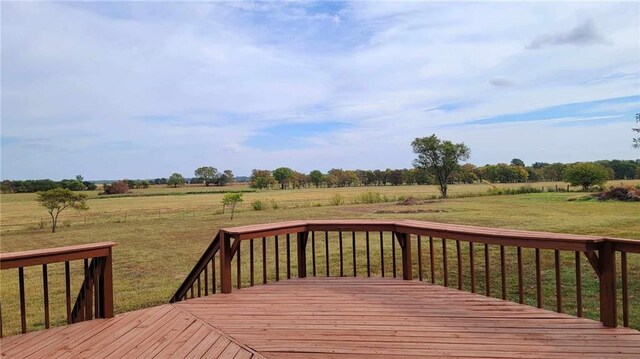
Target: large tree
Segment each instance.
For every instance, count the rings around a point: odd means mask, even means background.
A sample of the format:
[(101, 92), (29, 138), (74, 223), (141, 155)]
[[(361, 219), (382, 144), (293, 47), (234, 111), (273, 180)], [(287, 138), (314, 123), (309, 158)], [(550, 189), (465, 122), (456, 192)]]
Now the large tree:
[(205, 166), (197, 169), (194, 171), (195, 176), (202, 180), (202, 182), (206, 185), (204, 186), (208, 186), (215, 181), (217, 176), (218, 176), (218, 171), (215, 167), (209, 166)]
[(317, 189), (322, 182), (324, 177), (324, 176), (321, 171), (318, 170), (314, 170), (309, 173), (309, 178), (312, 184), (313, 183)]
[(439, 185), (442, 197), (447, 197), (448, 181), (452, 172), (458, 168), (460, 162), (468, 159), (470, 155), (470, 149), (463, 143), (455, 144), (448, 140), (442, 141), (434, 134), (431, 137), (417, 138), (412, 142), (413, 152), (419, 156), (413, 161), (414, 167), (426, 170), (432, 174), (436, 179)]
[(52, 233), (55, 233), (59, 214), (64, 210), (68, 208), (72, 208), (78, 210), (87, 210), (88, 208), (86, 202), (87, 196), (86, 194), (76, 193), (68, 189), (56, 188), (47, 191), (39, 192), (38, 191), (36, 200), (40, 206), (44, 207), (50, 214), (52, 221)]
[(169, 178), (167, 182), (168, 187), (169, 186), (173, 186), (175, 189), (177, 186), (181, 186), (185, 184), (185, 179), (181, 174), (177, 173), (173, 173)]
[(227, 183), (231, 183), (235, 181), (235, 177), (232, 171), (233, 170), (225, 170), (223, 171), (223, 175), (225, 178), (225, 184)]
[(284, 189), (292, 180), (294, 176), (294, 171), (291, 169), (287, 167), (281, 167), (276, 169), (275, 169), (272, 174), (273, 174), (273, 178), (281, 185), (281, 189)]
[(567, 167), (563, 177), (566, 182), (568, 182), (573, 186), (582, 186), (583, 190), (588, 190), (591, 186), (598, 185), (604, 185), (609, 176), (609, 172), (605, 166), (593, 163), (577, 163)]
[(276, 183), (276, 182), (271, 173), (271, 171), (267, 170), (263, 170), (253, 169), (250, 178), (250, 187), (260, 189), (264, 189), (269, 188)]
[(511, 165), (517, 166), (524, 167), (526, 167), (525, 166), (524, 162), (520, 159), (518, 158), (514, 158), (513, 160), (512, 158)]

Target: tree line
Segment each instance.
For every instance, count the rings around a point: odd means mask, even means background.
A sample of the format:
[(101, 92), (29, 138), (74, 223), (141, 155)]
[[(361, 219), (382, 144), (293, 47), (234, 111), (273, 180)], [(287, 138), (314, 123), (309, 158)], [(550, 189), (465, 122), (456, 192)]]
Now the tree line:
[[(181, 173), (174, 173), (167, 178), (145, 179), (126, 179), (103, 183), (102, 194), (121, 194), (126, 193), (131, 189), (142, 189), (147, 188), (151, 185), (166, 185), (172, 187), (177, 187), (186, 184), (200, 184), (220, 186), (224, 186), (234, 181), (234, 173), (230, 170), (225, 170), (220, 172), (214, 167), (201, 167), (195, 170), (195, 177), (189, 178), (185, 178)], [(46, 191), (57, 188), (68, 189), (74, 191), (97, 190), (98, 186), (95, 182), (85, 181), (81, 175), (77, 175), (75, 179), (66, 179), (59, 181), (55, 181), (48, 179), (26, 180), (3, 180), (0, 184), (0, 191), (3, 193), (32, 193), (42, 191)]]
[[(306, 174), (287, 167), (281, 167), (274, 170), (253, 169), (249, 180), (250, 186), (259, 189), (275, 188), (286, 189), (295, 189), (304, 188), (369, 186), (438, 184), (437, 176), (424, 168), (417, 167), (413, 168), (377, 170), (348, 170), (335, 168), (324, 173), (319, 170), (313, 170)], [(565, 181), (565, 172), (574, 163), (551, 163), (537, 162), (526, 166), (522, 160), (515, 158), (509, 163), (488, 164), (483, 166), (478, 166), (468, 163), (453, 168), (446, 182), (450, 184), (468, 184), (480, 182), (503, 183), (554, 182)], [(589, 162), (603, 169), (606, 180), (631, 179), (640, 179), (640, 160), (606, 160), (602, 161)]]
[(94, 182), (85, 181), (81, 175), (77, 175), (75, 179), (64, 179), (60, 181), (55, 181), (48, 179), (24, 180), (3, 180), (0, 184), (0, 189), (2, 193), (31, 193), (41, 191), (46, 191), (57, 188), (68, 189), (74, 191), (97, 190), (97, 186)]
[[(414, 168), (375, 170), (352, 170), (335, 168), (323, 173), (319, 169), (304, 173), (285, 167), (281, 167), (274, 170), (253, 169), (249, 179), (250, 186), (259, 189), (273, 188), (292, 189), (315, 187), (386, 186), (438, 184), (437, 172), (430, 171), (423, 165)], [(551, 182), (566, 181), (565, 172), (573, 164), (536, 162), (527, 165), (516, 157), (509, 163), (488, 164), (481, 167), (468, 163), (452, 167), (445, 182), (449, 184), (457, 184), (482, 182), (501, 183)], [(175, 187), (187, 184), (203, 184), (207, 186), (224, 186), (235, 181), (235, 176), (231, 170), (218, 171), (214, 166), (204, 166), (196, 169), (192, 178), (185, 178), (181, 173), (174, 173), (167, 178), (160, 178), (145, 180), (136, 180), (126, 179), (105, 184), (103, 190), (104, 194), (126, 193), (130, 189), (148, 188), (151, 184)], [(59, 188), (75, 191), (94, 190), (99, 189), (95, 183), (86, 181), (80, 175), (73, 179), (65, 179), (57, 182), (48, 179), (30, 180), (4, 180), (0, 185), (1, 193), (29, 193)], [(605, 180), (640, 179), (640, 160), (603, 160), (590, 162), (603, 171)]]

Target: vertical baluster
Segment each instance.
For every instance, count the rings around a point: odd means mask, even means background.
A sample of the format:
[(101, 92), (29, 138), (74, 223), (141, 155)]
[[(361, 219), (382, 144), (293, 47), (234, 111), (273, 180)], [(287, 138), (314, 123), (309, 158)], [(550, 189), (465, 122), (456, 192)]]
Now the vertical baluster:
[(622, 299), (623, 321), (623, 327), (629, 327), (629, 318), (628, 287), (628, 283), (627, 252), (621, 252), (621, 270), (622, 292)]
[(242, 242), (239, 242), (236, 255), (237, 278), (236, 279), (237, 285), (237, 289), (241, 289), (242, 284), (241, 265), (241, 252)]
[(582, 299), (582, 295), (581, 262), (581, 253), (577, 251), (575, 253), (575, 263), (576, 285), (576, 297), (577, 317), (583, 317)]
[(537, 302), (537, 306), (538, 308), (542, 308), (543, 303), (542, 298), (541, 275), (540, 256), (540, 249), (536, 247), (535, 251), (535, 255), (536, 275), (536, 286)]
[(447, 252), (446, 239), (442, 237), (442, 244), (443, 262), (443, 266), (444, 286), (447, 287), (448, 285), (448, 259)]
[(458, 289), (461, 290), (463, 289), (462, 265), (462, 263), (461, 244), (459, 240), (456, 240), (456, 247), (457, 259)]
[(314, 278), (317, 274), (316, 271), (316, 255), (315, 236), (315, 231), (312, 231), (311, 233), (312, 247), (312, 260), (313, 274)]
[(194, 291), (194, 287), (192, 284), (190, 288), (191, 299), (195, 298)]
[(490, 297), (491, 295), (490, 271), (489, 245), (485, 243), (485, 288), (485, 292), (486, 296)]
[(392, 262), (393, 278), (396, 278), (397, 274), (396, 273), (396, 239), (394, 234), (392, 233), (391, 232), (392, 250)]
[(343, 242), (342, 231), (339, 231), (339, 244), (340, 262), (340, 276), (342, 277), (344, 276), (343, 263)]
[(504, 245), (500, 245), (500, 255), (501, 277), (501, 289), (502, 299), (505, 300), (507, 299), (506, 280), (506, 266), (505, 253), (505, 249)]
[(67, 324), (71, 324), (71, 300), (70, 279), (70, 265), (69, 261), (65, 261), (65, 278), (66, 300), (66, 306), (67, 320)]
[(2, 305), (0, 301), (0, 338), (3, 338), (3, 324), (2, 309)]
[(267, 254), (266, 249), (267, 251), (266, 242), (266, 237), (262, 237), (262, 259), (263, 279), (263, 284), (267, 284)]
[(209, 282), (208, 271), (208, 267), (206, 264), (204, 267), (204, 288), (205, 296), (208, 296), (209, 292), (209, 288), (208, 284)]
[(216, 292), (217, 287), (216, 276), (216, 265), (215, 254), (212, 258), (212, 265), (211, 269), (212, 273), (212, 294), (215, 294)]
[(474, 293), (476, 292), (476, 278), (475, 271), (474, 250), (474, 244), (473, 242), (469, 242), (470, 267), (471, 285), (471, 292)]
[(357, 273), (356, 254), (356, 238), (355, 231), (352, 231), (352, 247), (353, 267), (353, 276), (356, 277), (357, 277)]
[(102, 264), (102, 258), (95, 258), (92, 260), (93, 268), (93, 272), (94, 294), (94, 318), (98, 318), (102, 317), (101, 310), (100, 311), (101, 305), (100, 300), (101, 292), (100, 294), (101, 288), (99, 276), (99, 269)]
[(278, 236), (276, 235), (274, 239), (275, 245), (275, 277), (276, 281), (279, 281), (279, 251)]
[(366, 252), (367, 272), (367, 277), (369, 277), (371, 276), (370, 257), (370, 243), (369, 232), (367, 231), (365, 237), (366, 235)]
[(254, 239), (251, 239), (250, 242), (250, 286), (254, 286)]
[(202, 295), (201, 290), (201, 274), (199, 274), (197, 278), (197, 295), (199, 299)]
[(522, 249), (521, 247), (517, 247), (517, 255), (518, 287), (519, 299), (519, 303), (522, 304), (524, 303), (524, 296), (523, 275), (523, 270), (522, 253)]
[(20, 307), (21, 323), (22, 333), (26, 333), (26, 321), (25, 300), (24, 277), (24, 269), (23, 267), (19, 267), (18, 271), (19, 277), (19, 287)]
[(385, 277), (385, 273), (384, 256), (384, 240), (383, 238), (384, 236), (382, 231), (380, 231), (380, 245), (381, 265), (381, 273), (382, 277)]
[(419, 234), (417, 237), (417, 244), (418, 258), (418, 262), (419, 280), (421, 281), (423, 280), (423, 276), (422, 259), (421, 237)]
[(330, 276), (330, 272), (329, 255), (329, 238), (328, 233), (329, 232), (325, 231), (325, 250), (326, 270), (326, 275), (329, 276)]
[(89, 265), (88, 259), (84, 259), (84, 267), (85, 271), (84, 282), (83, 284), (85, 289), (85, 301), (83, 302), (84, 308), (84, 313), (83, 320), (92, 320), (91, 316), (92, 310), (91, 311), (92, 299), (91, 290), (90, 286)]
[(430, 265), (431, 283), (435, 285), (435, 275), (434, 256), (434, 246), (433, 239), (430, 235), (429, 239), (430, 253)]
[(555, 249), (554, 254), (555, 269), (556, 289), (556, 301), (557, 309), (556, 307), (558, 313), (562, 313), (563, 309), (562, 308), (562, 291), (561, 272), (560, 251)]
[(291, 269), (290, 250), (290, 235), (288, 232), (286, 235), (286, 249), (287, 269), (287, 279), (290, 279), (291, 277)]
[(49, 329), (50, 325), (49, 301), (48, 280), (48, 275), (47, 264), (43, 264), (42, 266), (43, 276), (43, 292), (44, 312), (45, 328)]

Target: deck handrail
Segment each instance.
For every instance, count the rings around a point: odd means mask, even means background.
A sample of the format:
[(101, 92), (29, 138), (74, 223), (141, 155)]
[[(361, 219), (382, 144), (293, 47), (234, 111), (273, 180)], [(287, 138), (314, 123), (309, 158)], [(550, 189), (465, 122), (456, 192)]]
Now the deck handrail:
[(114, 242), (101, 242), (94, 243), (61, 247), (48, 248), (33, 250), (4, 253), (0, 253), (0, 270), (37, 265), (42, 264), (47, 264), (77, 259), (99, 257), (108, 255), (109, 249), (117, 244)]
[[(64, 262), (65, 278), (67, 324), (69, 324), (94, 318), (110, 318), (114, 316), (113, 303), (112, 252), (115, 242), (102, 242), (88, 244), (6, 253), (0, 253), (0, 270), (18, 269), (21, 329), (23, 334), (27, 331), (26, 316), (26, 305), (24, 280), (25, 276), (24, 271), (26, 267), (42, 265), (43, 297), (43, 307), (45, 328), (50, 328), (50, 319), (48, 273), (48, 264)], [(72, 303), (70, 264), (74, 260), (84, 260), (84, 279), (74, 303)], [(0, 338), (3, 334), (2, 325), (2, 311), (0, 307)]]
[(451, 239), (466, 239), (471, 236), (479, 243), (484, 237), (497, 239), (494, 244), (500, 244), (496, 241), (528, 241), (522, 244), (529, 248), (541, 248), (575, 250), (586, 250), (595, 249), (598, 243), (606, 241), (618, 241), (622, 243), (633, 243), (633, 240), (623, 239), (610, 239), (605, 237), (536, 231), (532, 231), (461, 225), (432, 222), (408, 220), (389, 221), (367, 220), (309, 220), (307, 221), (292, 221), (233, 227), (220, 229), (233, 239), (244, 240), (260, 237), (299, 232), (332, 230), (353, 231), (365, 230), (374, 231), (379, 230), (412, 234), (431, 235), (437, 237), (442, 234)]
[[(577, 316), (582, 316), (582, 291), (581, 256), (585, 256), (597, 276), (600, 294), (600, 319), (605, 326), (613, 327), (617, 326), (616, 252), (621, 253), (623, 324), (628, 327), (628, 302), (627, 253), (640, 253), (640, 241), (627, 239), (598, 236), (494, 228), (409, 220), (299, 220), (292, 221), (223, 228), (219, 230), (214, 251), (210, 249), (203, 254), (197, 268), (207, 268), (204, 258), (211, 258), (212, 269), (215, 265), (215, 257), (219, 256), (219, 287), (221, 293), (230, 293), (233, 287), (232, 260), (236, 263), (236, 288), (240, 288), (242, 283), (240, 252), (243, 243), (250, 243), (250, 284), (254, 286), (254, 241), (262, 238), (263, 264), (263, 283), (266, 283), (267, 260), (266, 239), (274, 237), (276, 281), (279, 279), (278, 236), (286, 236), (287, 278), (291, 278), (291, 235), (295, 236), (294, 240), (297, 250), (297, 277), (307, 277), (307, 242), (312, 237), (313, 275), (316, 275), (315, 232), (324, 233), (327, 263), (325, 273), (329, 273), (329, 233), (337, 232), (340, 248), (340, 275), (344, 276), (342, 245), (344, 233), (350, 232), (354, 249), (356, 245), (356, 233), (364, 232), (366, 236), (366, 253), (367, 273), (371, 276), (370, 259), (370, 233), (379, 231), (382, 276), (384, 271), (383, 237), (383, 233), (391, 233), (393, 256), (393, 273), (395, 277), (396, 260), (395, 256), (396, 242), (400, 248), (402, 279), (414, 279), (415, 260), (412, 254), (412, 241), (416, 237), (419, 279), (423, 280), (422, 239), (429, 238), (430, 253), (431, 280), (434, 284), (434, 238), (441, 239), (444, 285), (448, 286), (447, 242), (454, 241), (457, 255), (458, 288), (463, 290), (461, 242), (468, 242), (471, 283), (471, 291), (475, 293), (476, 273), (475, 268), (474, 243), (484, 244), (485, 289), (486, 295), (491, 296), (490, 246), (500, 246), (500, 268), (502, 283), (502, 298), (506, 299), (506, 248), (514, 246), (517, 250), (519, 303), (524, 303), (523, 258), (524, 249), (535, 250), (537, 307), (543, 307), (541, 256), (542, 250), (551, 250), (554, 254), (556, 293), (556, 311), (563, 312), (562, 296), (561, 251), (575, 251)], [(201, 277), (205, 285), (205, 295), (209, 294), (208, 286), (209, 278), (194, 268), (171, 300), (178, 301), (188, 298), (189, 288), (193, 298), (197, 287), (197, 297), (201, 296)], [(356, 265), (357, 253), (353, 250), (353, 276), (357, 275)], [(213, 294), (217, 285), (215, 272), (211, 279)]]

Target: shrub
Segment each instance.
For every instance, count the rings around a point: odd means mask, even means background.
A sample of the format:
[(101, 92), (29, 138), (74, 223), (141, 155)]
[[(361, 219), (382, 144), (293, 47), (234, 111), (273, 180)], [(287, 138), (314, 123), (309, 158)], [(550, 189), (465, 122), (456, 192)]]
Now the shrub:
[(359, 200), (361, 203), (372, 204), (379, 203), (383, 201), (383, 199), (380, 193), (378, 192), (369, 191), (363, 193), (359, 195)]
[(99, 194), (104, 195), (121, 194), (125, 194), (129, 192), (129, 187), (126, 181), (117, 181), (110, 184), (106, 184), (105, 183), (104, 188), (102, 193)]
[(271, 199), (270, 202), (272, 210), (273, 208), (274, 210), (279, 208), (278, 204), (277, 203), (274, 199)]
[(631, 201), (640, 201), (640, 188), (636, 187), (628, 186), (630, 187), (610, 187), (609, 190), (603, 192), (598, 195), (598, 199), (603, 200), (608, 200)]
[(251, 203), (252, 209), (256, 211), (260, 211), (264, 209), (265, 207), (265, 205), (263, 201), (259, 200), (256, 200)]
[(335, 194), (334, 194), (330, 201), (330, 205), (339, 206), (345, 204), (345, 200), (343, 196), (337, 193)]
[(515, 195), (520, 194), (537, 193), (541, 193), (542, 189), (529, 186), (522, 186), (517, 188), (499, 188), (497, 187), (487, 190), (487, 195)]

